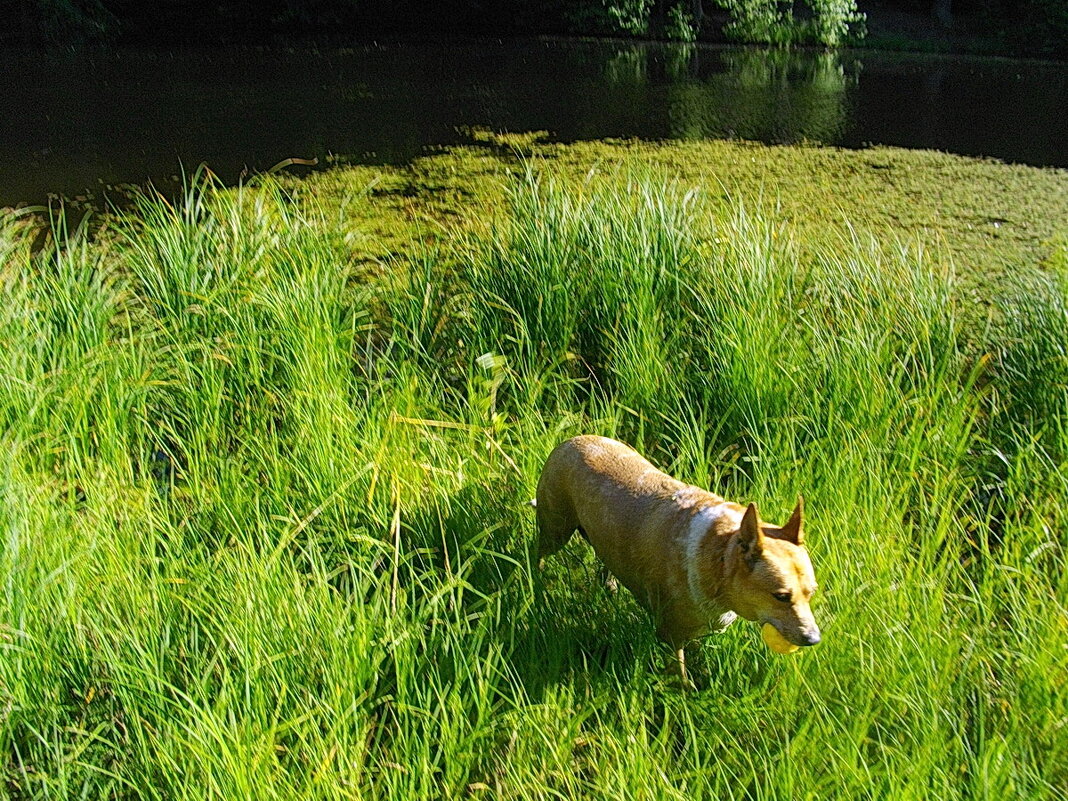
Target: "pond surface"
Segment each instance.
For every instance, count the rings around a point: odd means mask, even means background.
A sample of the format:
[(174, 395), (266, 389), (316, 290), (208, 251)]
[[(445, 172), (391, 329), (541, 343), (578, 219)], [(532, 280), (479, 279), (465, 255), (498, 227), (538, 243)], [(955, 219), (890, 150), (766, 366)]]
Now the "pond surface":
[(226, 181), (237, 181), (243, 168), (264, 169), (288, 157), (394, 162), (410, 159), (430, 145), (466, 141), (462, 129), (473, 125), (508, 131), (548, 130), (556, 140), (626, 137), (690, 139), (732, 137), (776, 143), (808, 140), (857, 148), (874, 143), (995, 157), (1011, 162), (1068, 167), (1068, 65), (995, 59), (861, 52), (784, 52), (724, 47), (547, 40), (490, 41), (369, 45), (348, 49), (127, 50), (76, 56), (8, 51), (0, 78), (0, 205), (43, 201), (51, 192), (75, 195), (119, 183), (168, 182), (183, 166), (190, 171), (203, 161)]

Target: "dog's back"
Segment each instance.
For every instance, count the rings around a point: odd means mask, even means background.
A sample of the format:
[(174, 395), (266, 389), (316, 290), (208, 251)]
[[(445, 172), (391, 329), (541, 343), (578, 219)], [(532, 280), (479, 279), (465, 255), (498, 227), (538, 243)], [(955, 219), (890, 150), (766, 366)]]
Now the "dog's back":
[(588, 540), (609, 571), (651, 609), (662, 605), (663, 595), (686, 596), (685, 537), (695, 513), (707, 505), (724, 503), (719, 497), (666, 475), (628, 446), (614, 440), (596, 436), (578, 436), (559, 445), (548, 458), (538, 486), (536, 509), (539, 529), (538, 558), (543, 558), (562, 548), (577, 529)]

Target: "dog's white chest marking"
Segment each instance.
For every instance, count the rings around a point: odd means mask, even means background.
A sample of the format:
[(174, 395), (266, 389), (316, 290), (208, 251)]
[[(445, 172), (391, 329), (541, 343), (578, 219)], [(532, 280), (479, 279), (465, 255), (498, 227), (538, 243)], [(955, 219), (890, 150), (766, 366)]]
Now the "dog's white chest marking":
[(710, 630), (716, 634), (722, 633), (727, 628), (737, 619), (737, 614), (732, 611), (728, 611), (719, 616), (719, 617), (710, 624)]
[[(713, 600), (707, 597), (701, 586), (700, 578), (699, 549), (717, 521), (723, 516), (738, 518), (738, 513), (724, 504), (715, 504), (704, 507), (692, 517), (686, 536), (684, 559), (689, 593), (694, 604), (712, 614), (719, 612)], [(729, 611), (718, 615), (717, 619), (710, 622), (710, 628), (716, 632), (722, 631), (734, 621), (736, 615)], [(683, 490), (676, 494), (676, 501), (684, 508), (690, 508), (696, 500)], [(738, 521), (732, 518), (731, 523), (737, 525)]]

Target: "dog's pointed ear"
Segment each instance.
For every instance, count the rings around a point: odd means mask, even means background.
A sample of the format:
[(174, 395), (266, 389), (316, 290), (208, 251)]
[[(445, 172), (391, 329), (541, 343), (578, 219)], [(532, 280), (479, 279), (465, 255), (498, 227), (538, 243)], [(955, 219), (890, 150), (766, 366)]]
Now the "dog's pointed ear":
[(804, 543), (803, 522), (803, 498), (799, 494), (796, 505), (788, 522), (784, 525), (780, 531), (780, 537), (800, 547)]
[(750, 503), (743, 516), (738, 533), (738, 539), (742, 552), (746, 556), (748, 561), (753, 560), (764, 549), (764, 535), (759, 523), (759, 517), (755, 503)]

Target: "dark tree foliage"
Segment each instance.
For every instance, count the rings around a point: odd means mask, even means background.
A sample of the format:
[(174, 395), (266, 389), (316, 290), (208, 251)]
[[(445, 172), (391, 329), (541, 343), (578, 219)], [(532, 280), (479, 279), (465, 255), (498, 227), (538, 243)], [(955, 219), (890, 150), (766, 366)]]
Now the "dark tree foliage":
[[(909, 12), (930, 14), (933, 23), (948, 29), (955, 29), (975, 33), (999, 44), (1002, 51), (1008, 53), (1068, 58), (1068, 0), (880, 0), (884, 6)], [(863, 11), (865, 3), (861, 0), (860, 6)]]
[(5, 15), (16, 20), (9, 34), (65, 40), (73, 38), (202, 39), (206, 35), (220, 39), (276, 33), (348, 37), (396, 32), (435, 33), (527, 33), (538, 32), (642, 35), (656, 32), (670, 7), (677, 5), (692, 13), (702, 5), (696, 0), (435, 0), (429, 3), (424, 0), (156, 0), (150, 3), (131, 0), (0, 0), (0, 13), (6, 5), (15, 5), (14, 13)]
[[(637, 36), (678, 36), (679, 20), (706, 38), (718, 39), (727, 20), (724, 0), (153, 0), (0, 0), (0, 13), (9, 24), (0, 29), (0, 41), (50, 41), (65, 44), (85, 41), (114, 40), (165, 42), (225, 42), (283, 36), (311, 36), (320, 39), (348, 40), (393, 34), (458, 35), (548, 33)], [(1005, 52), (1068, 57), (1068, 0), (880, 0), (884, 6), (931, 15), (932, 23), (951, 28), (962, 24), (997, 41)], [(861, 12), (873, 0), (859, 0)]]

